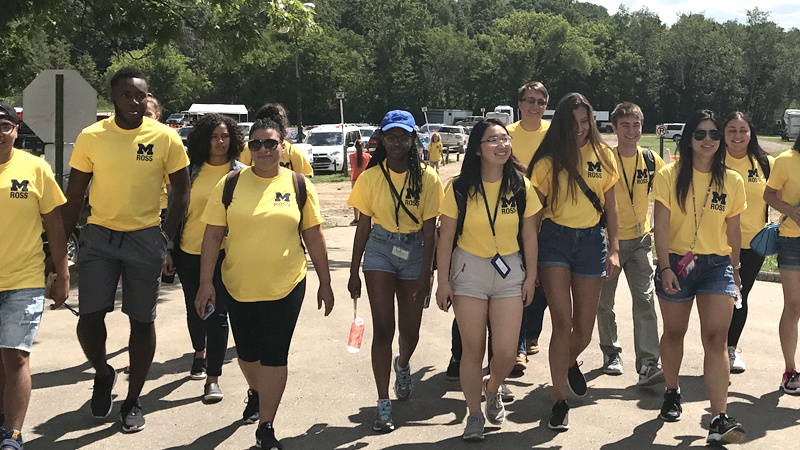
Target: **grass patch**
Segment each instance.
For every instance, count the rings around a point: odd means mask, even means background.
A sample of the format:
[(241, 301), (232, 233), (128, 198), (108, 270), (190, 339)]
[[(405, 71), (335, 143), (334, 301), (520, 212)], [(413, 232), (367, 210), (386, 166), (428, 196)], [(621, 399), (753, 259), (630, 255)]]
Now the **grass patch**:
[(762, 266), (762, 271), (766, 272), (779, 273), (778, 267), (777, 260), (777, 255), (771, 255), (766, 257)]
[(340, 173), (336, 173), (321, 175), (316, 175), (311, 179), (314, 184), (325, 183), (332, 183), (346, 181), (350, 181), (349, 175), (346, 176), (339, 172)]
[[(647, 148), (654, 152), (659, 154), (660, 146), (660, 139), (657, 135), (653, 134), (643, 134), (638, 143), (639, 146)], [(676, 152), (677, 144), (671, 139), (664, 139), (664, 146), (665, 150), (669, 149), (670, 153), (674, 155)], [(609, 134), (605, 134), (603, 135), (613, 136)], [(664, 162), (669, 163), (669, 160)]]

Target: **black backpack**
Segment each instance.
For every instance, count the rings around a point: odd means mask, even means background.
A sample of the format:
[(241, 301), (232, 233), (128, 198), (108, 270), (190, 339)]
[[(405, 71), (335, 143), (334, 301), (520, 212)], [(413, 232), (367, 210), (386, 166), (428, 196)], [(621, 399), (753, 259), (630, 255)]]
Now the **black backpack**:
[(655, 171), (655, 159), (651, 151), (647, 148), (642, 148), (641, 150), (648, 174), (648, 195), (652, 190), (652, 188)]

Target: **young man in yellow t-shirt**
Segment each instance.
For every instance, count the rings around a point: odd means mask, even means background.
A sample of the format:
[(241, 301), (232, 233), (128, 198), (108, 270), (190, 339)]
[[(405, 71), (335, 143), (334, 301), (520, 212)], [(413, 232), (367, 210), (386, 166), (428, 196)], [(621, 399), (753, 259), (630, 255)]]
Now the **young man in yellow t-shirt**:
[[(188, 159), (179, 136), (170, 128), (146, 117), (148, 84), (142, 71), (129, 67), (118, 70), (111, 80), (111, 99), (115, 107), (115, 115), (85, 128), (77, 138), (70, 162), (71, 170), (64, 216), (66, 235), (70, 234), (75, 226), (90, 179), (89, 201), (92, 207), (88, 223), (81, 233), (82, 246), (79, 267), (79, 302), (80, 316), (77, 332), (83, 350), (96, 372), (91, 404), (92, 415), (98, 418), (106, 417), (112, 410), (112, 390), (116, 380), (116, 371), (107, 363), (105, 314), (113, 310), (116, 287), (121, 275), (123, 292), (122, 311), (130, 317), (130, 378), (128, 395), (119, 412), (124, 432), (140, 431), (145, 425), (139, 398), (153, 358), (156, 340), (154, 323), (161, 275), (167, 251), (173, 247), (166, 236), (174, 236), (185, 212), (189, 197)], [(164, 173), (169, 174), (172, 196), (162, 231), (160, 224), (160, 202)]]
[(69, 277), (65, 237), (62, 226), (59, 206), (66, 202), (48, 164), (44, 160), (12, 147), (20, 127), (15, 109), (4, 101), (0, 101), (0, 212), (0, 231), (4, 237), (0, 241), (0, 305), (0, 392), (4, 393), (0, 418), (0, 448), (17, 449), (23, 446), (21, 431), (31, 393), (30, 354), (43, 312), (45, 291), (44, 274), (45, 269), (42, 236), (42, 222), (47, 233), (48, 243), (58, 275), (50, 293), (55, 302), (53, 308), (61, 306), (69, 295)]
[[(664, 166), (663, 160), (654, 153), (637, 145), (642, 133), (643, 114), (639, 106), (629, 102), (624, 102), (617, 105), (611, 114), (612, 126), (618, 139), (618, 144), (613, 150), (620, 176), (615, 189), (619, 219), (619, 253), (621, 267), (625, 272), (632, 299), (636, 368), (639, 374), (638, 385), (651, 385), (663, 381), (663, 372), (658, 364), (659, 354), (658, 320), (655, 309), (654, 286), (653, 282), (654, 272), (651, 251), (652, 241), (650, 224), (647, 218), (651, 181), (657, 171)], [(602, 288), (597, 317), (600, 346), (603, 353), (603, 372), (610, 375), (620, 375), (624, 372), (621, 356), (622, 348), (618, 338), (614, 309), (615, 295), (619, 277), (606, 279)], [(644, 151), (650, 154), (652, 173), (648, 167)]]

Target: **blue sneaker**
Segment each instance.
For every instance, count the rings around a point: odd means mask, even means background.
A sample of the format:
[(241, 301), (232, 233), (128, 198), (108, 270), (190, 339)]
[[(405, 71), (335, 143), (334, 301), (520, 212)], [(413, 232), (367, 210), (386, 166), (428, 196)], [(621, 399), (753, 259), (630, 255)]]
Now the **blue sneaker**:
[(410, 366), (401, 369), (398, 363), (400, 354), (394, 356), (393, 365), (396, 377), (394, 387), (395, 394), (398, 400), (407, 400), (410, 396), (413, 389)]
[(4, 438), (0, 444), (0, 450), (24, 450), (24, 445), (22, 437), (21, 432), (17, 430), (7, 431), (5, 429)]
[(395, 428), (392, 419), (391, 413), (392, 411), (391, 400), (387, 399), (378, 399), (376, 418), (373, 425), (373, 430), (378, 432), (387, 433), (393, 431)]

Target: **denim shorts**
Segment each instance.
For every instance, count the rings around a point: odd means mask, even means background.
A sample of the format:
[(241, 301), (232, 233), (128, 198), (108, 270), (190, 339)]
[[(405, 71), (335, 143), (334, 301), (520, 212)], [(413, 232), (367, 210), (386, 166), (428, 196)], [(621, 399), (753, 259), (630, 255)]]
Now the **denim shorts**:
[(777, 246), (778, 250), (777, 259), (778, 265), (780, 270), (796, 271), (800, 271), (800, 237), (790, 238), (791, 237), (778, 236)]
[(573, 275), (579, 278), (600, 278), (606, 275), (605, 268), (607, 251), (605, 233), (604, 228), (598, 224), (591, 228), (577, 229), (557, 224), (550, 219), (544, 219), (538, 237), (539, 252), (538, 257), (538, 265), (545, 267), (567, 267)]
[(502, 257), (511, 270), (505, 279), (500, 275), (491, 263), (491, 258), (481, 258), (456, 247), (452, 254), (451, 260), (450, 281), (452, 289), (454, 295), (465, 296), (483, 299), (522, 297), (522, 285), (526, 277), (526, 273), (520, 252), (513, 253)]
[(667, 294), (663, 288), (661, 271), (657, 269), (654, 281), (658, 297), (666, 301), (679, 303), (692, 301), (696, 295), (723, 295), (735, 297), (736, 293), (731, 261), (729, 255), (696, 255), (695, 267), (686, 279), (678, 275), (677, 263), (684, 255), (669, 253), (670, 266), (676, 275), (681, 289), (674, 294)]
[(423, 255), (423, 235), (421, 231), (410, 233), (391, 233), (376, 223), (370, 233), (365, 250), (363, 264), (363, 271), (377, 271), (393, 273), (399, 280), (417, 280), (421, 272)]
[(31, 288), (5, 291), (0, 291), (0, 348), (17, 349), (30, 353), (34, 339), (39, 327), (44, 305), (44, 288)]

